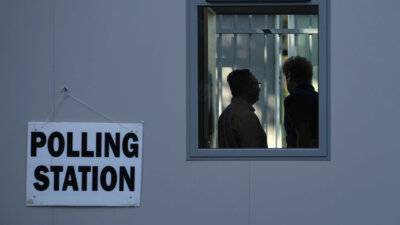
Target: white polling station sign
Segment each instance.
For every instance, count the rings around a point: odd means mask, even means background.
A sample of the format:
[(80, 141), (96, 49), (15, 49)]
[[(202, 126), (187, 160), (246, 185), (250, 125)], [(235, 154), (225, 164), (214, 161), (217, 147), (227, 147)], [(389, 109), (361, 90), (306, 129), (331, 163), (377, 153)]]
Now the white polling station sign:
[(78, 123), (62, 122), (58, 123), (28, 122), (26, 203), (29, 206), (140, 206), (141, 188), (143, 132), (143, 123)]

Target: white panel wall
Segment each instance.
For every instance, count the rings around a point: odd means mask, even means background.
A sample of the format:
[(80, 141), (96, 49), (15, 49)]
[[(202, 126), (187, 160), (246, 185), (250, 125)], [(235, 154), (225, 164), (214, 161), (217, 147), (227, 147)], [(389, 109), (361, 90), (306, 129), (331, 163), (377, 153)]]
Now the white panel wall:
[[(398, 59), (400, 32), (395, 26), (400, 2), (393, 0), (331, 0), (331, 162), (302, 162), (268, 161), (246, 162), (186, 162), (186, 2), (182, 0), (115, 0), (82, 0), (56, 1), (0, 0), (0, 102), (1, 106), (0, 155), (1, 198), (3, 202), (0, 212), (0, 224), (76, 225), (129, 224), (202, 224), (213, 225), (230, 224), (237, 225), (292, 224), (309, 225), (398, 224), (400, 217), (398, 210), (400, 183), (400, 154), (397, 143), (400, 111)], [(145, 120), (142, 201), (141, 208), (25, 207), (26, 145), (27, 121), (32, 120), (43, 121), (57, 102), (59, 89), (66, 85), (72, 94), (115, 121), (130, 122)], [(89, 121), (108, 122), (105, 118), (67, 97), (56, 110), (53, 121)]]
[(35, 2), (31, 1), (6, 1), (0, 0), (0, 104), (1, 108), (0, 151), (0, 191), (3, 204), (0, 209), (0, 224), (8, 225), (19, 224), (52, 224), (52, 208), (25, 208), (26, 148), (27, 130), (27, 120), (45, 120), (54, 102), (54, 89), (53, 62), (52, 9), (50, 1)]

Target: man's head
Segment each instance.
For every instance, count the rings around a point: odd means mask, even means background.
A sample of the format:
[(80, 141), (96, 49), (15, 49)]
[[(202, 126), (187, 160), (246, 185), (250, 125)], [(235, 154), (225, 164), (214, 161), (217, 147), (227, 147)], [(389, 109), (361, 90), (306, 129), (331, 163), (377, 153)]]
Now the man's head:
[(227, 78), (228, 83), (233, 97), (240, 98), (246, 101), (252, 105), (253, 104), (258, 101), (259, 97), (260, 87), (259, 88), (260, 83), (257, 80), (248, 69), (243, 69), (241, 70), (236, 70), (230, 73)]
[(287, 86), (289, 92), (292, 93), (297, 86), (301, 84), (311, 84), (312, 80), (313, 72), (313, 67), (310, 61), (303, 57), (297, 56), (293, 57), (291, 57), (285, 61), (282, 70), (286, 78)]

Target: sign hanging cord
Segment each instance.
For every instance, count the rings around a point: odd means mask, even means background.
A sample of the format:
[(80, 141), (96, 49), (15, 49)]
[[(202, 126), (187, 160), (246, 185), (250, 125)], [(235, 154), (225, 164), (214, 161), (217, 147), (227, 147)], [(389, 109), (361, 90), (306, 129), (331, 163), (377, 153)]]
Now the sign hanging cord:
[(61, 95), (59, 96), (55, 105), (50, 112), (46, 118), (44, 123), (43, 124), (41, 128), (45, 127), (49, 121), (52, 116), (54, 115), (55, 111), (63, 100), (65, 98), (66, 94), (67, 88), (66, 89), (65, 87), (60, 90)]
[[(63, 87), (60, 91), (61, 94), (55, 106), (49, 114), (45, 121), (45, 122), (42, 127), (42, 128), (47, 124), (50, 119), (54, 114), (59, 105), (66, 96), (68, 96), (70, 97), (77, 102), (93, 111), (94, 112), (100, 115), (107, 120), (111, 121), (111, 122), (119, 124), (119, 125), (125, 129), (130, 131), (133, 132), (132, 130), (124, 126), (120, 123), (119, 123), (102, 113), (98, 111), (85, 102), (79, 99), (70, 93), (66, 87)], [(144, 121), (140, 121), (143, 123), (144, 123)]]

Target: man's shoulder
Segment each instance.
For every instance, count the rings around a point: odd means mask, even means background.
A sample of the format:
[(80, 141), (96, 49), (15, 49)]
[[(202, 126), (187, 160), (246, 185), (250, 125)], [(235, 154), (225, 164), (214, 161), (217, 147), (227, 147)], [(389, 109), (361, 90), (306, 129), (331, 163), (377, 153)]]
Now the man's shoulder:
[(226, 113), (224, 114), (235, 116), (245, 116), (249, 115), (254, 114), (253, 110), (249, 107), (251, 106), (247, 106), (239, 104), (231, 103), (231, 104), (227, 106), (228, 107), (224, 110), (223, 114)]
[(238, 124), (243, 124), (256, 122), (258, 121), (257, 117), (254, 112), (250, 108), (244, 107), (241, 105), (230, 104), (223, 112), (220, 116), (218, 120), (219, 120), (219, 123), (225, 123), (229, 121), (233, 127), (233, 124), (240, 125)]
[(308, 101), (313, 100), (318, 101), (318, 92), (312, 91), (298, 91), (296, 92), (291, 94), (287, 97), (284, 99), (285, 104), (293, 104), (297, 102)]

